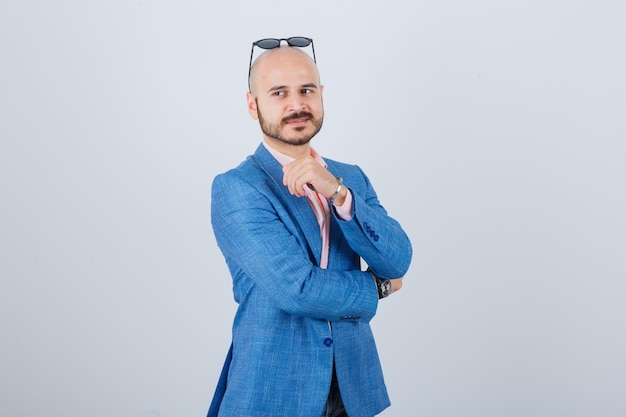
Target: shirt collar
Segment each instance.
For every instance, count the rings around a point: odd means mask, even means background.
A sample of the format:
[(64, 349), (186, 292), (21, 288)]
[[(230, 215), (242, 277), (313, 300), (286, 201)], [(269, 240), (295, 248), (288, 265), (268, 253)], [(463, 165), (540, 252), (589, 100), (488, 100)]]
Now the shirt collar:
[[(288, 164), (295, 160), (294, 158), (286, 155), (274, 149), (268, 145), (266, 141), (263, 141), (263, 144), (270, 154), (283, 166)], [(325, 168), (328, 166), (316, 150), (310, 147), (310, 151), (311, 157), (313, 157), (319, 164)]]

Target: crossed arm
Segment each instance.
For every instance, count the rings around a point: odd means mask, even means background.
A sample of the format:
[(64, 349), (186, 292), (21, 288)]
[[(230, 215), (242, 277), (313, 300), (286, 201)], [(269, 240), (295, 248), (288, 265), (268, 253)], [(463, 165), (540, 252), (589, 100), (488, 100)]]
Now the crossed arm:
[[(359, 269), (356, 260), (348, 270), (328, 270), (317, 267), (312, 261), (300, 227), (289, 207), (280, 203), (270, 189), (259, 189), (268, 185), (262, 181), (251, 181), (235, 173), (217, 176), (213, 184), (211, 217), (216, 238), (233, 276), (235, 296), (239, 301), (245, 298), (254, 287), (259, 287), (281, 309), (291, 314), (335, 321), (345, 316), (360, 316), (361, 320), (368, 321), (374, 316), (377, 306), (378, 298), (376, 287), (370, 274)], [(363, 258), (378, 276), (385, 278), (396, 278), (392, 290), (398, 290), (402, 284), (401, 278), (407, 270), (411, 255), (410, 242), (396, 221), (389, 217), (379, 204), (374, 192), (368, 188), (364, 199), (354, 193), (354, 217), (349, 221), (340, 221), (340, 226), (351, 250), (346, 259)], [(366, 219), (373, 225), (381, 225), (380, 236), (376, 242), (363, 230), (363, 223)], [(336, 180), (334, 175), (328, 185), (336, 191)], [(322, 194), (328, 191), (324, 187)]]

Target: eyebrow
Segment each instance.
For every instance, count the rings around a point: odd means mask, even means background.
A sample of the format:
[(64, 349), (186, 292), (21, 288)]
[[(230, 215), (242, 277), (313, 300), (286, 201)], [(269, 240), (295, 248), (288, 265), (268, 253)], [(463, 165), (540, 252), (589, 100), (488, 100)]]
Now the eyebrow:
[[(284, 85), (277, 85), (279, 86), (274, 86), (269, 89), (268, 92), (274, 92), (272, 91), (282, 90), (286, 88), (288, 88), (288, 86)], [(317, 89), (318, 88), (317, 84), (313, 83), (307, 83), (302, 85), (298, 88), (313, 88)]]

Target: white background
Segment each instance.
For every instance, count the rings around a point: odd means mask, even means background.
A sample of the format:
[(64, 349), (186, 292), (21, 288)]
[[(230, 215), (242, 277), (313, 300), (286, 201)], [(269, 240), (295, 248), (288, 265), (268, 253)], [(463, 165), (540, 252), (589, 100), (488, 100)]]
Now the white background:
[(322, 155), (360, 165), (367, 172), (388, 212), (403, 224), (414, 245), (414, 259), (401, 292), (381, 304), (373, 325), (393, 405), (384, 417), (623, 417), (626, 413), (626, 24), (624, 1), (488, 1), (266, 1), (262, 2), (156, 1), (5, 1), (0, 4), (0, 417), (199, 417), (206, 413), (230, 339), (230, 326), (235, 308), (230, 278), (209, 226), (211, 178), (243, 160), (261, 141), (258, 126), (245, 111), (246, 76), (251, 42), (264, 37), (312, 36), (325, 90), (326, 120), (313, 144)]

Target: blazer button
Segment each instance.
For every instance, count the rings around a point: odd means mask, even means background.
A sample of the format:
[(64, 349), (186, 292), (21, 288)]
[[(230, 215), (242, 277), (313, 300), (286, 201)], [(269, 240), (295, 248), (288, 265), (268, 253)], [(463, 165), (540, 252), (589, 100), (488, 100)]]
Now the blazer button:
[(330, 338), (326, 338), (324, 341), (325, 346), (329, 347), (333, 344), (333, 340)]

